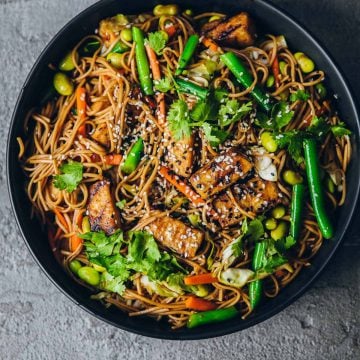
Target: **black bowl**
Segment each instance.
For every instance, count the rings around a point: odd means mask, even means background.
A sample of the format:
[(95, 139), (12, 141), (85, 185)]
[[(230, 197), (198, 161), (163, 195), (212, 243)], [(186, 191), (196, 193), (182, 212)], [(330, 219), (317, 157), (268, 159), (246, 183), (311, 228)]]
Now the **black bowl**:
[(227, 334), (244, 329), (267, 319), (280, 311), (296, 300), (309, 286), (321, 272), (334, 253), (344, 235), (354, 211), (359, 191), (360, 166), (359, 141), (359, 120), (353, 99), (343, 76), (333, 61), (315, 39), (301, 26), (290, 17), (270, 4), (261, 0), (246, 1), (226, 0), (169, 1), (173, 3), (180, 3), (183, 8), (189, 7), (198, 12), (215, 10), (233, 14), (241, 10), (248, 11), (265, 32), (285, 35), (291, 49), (305, 52), (314, 60), (318, 67), (326, 72), (328, 86), (336, 93), (337, 106), (342, 118), (353, 132), (352, 139), (354, 147), (352, 160), (348, 170), (347, 183), (348, 192), (345, 204), (336, 214), (336, 232), (333, 239), (325, 242), (318, 255), (314, 258), (311, 266), (300, 273), (296, 280), (283, 289), (277, 297), (264, 303), (255, 313), (245, 320), (236, 318), (220, 324), (193, 329), (181, 329), (173, 332), (166, 322), (157, 322), (149, 318), (131, 318), (115, 308), (106, 309), (99, 302), (91, 300), (89, 291), (69, 278), (60, 265), (56, 262), (48, 244), (47, 236), (41, 229), (38, 222), (30, 219), (30, 204), (24, 191), (25, 177), (19, 166), (17, 157), (18, 151), (16, 136), (22, 136), (23, 122), (28, 111), (39, 103), (41, 91), (49, 85), (51, 76), (47, 66), (50, 62), (56, 63), (59, 58), (85, 35), (93, 33), (101, 19), (120, 12), (133, 14), (151, 10), (157, 1), (134, 0), (127, 2), (120, 2), (116, 0), (105, 0), (95, 4), (84, 11), (72, 20), (56, 35), (37, 60), (28, 77), (20, 93), (11, 122), (7, 151), (8, 186), (13, 207), (19, 227), (29, 249), (39, 265), (56, 286), (79, 306), (95, 316), (119, 328), (150, 337), (170, 339), (197, 339), (213, 337)]

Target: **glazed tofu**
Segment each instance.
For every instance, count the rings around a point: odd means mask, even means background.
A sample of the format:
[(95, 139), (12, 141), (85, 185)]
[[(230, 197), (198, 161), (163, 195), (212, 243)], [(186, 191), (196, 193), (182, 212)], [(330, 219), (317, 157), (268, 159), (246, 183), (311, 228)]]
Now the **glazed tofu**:
[(202, 27), (202, 34), (207, 37), (216, 41), (223, 45), (238, 47), (246, 47), (254, 44), (255, 38), (256, 33), (254, 24), (248, 13), (242, 12), (232, 17), (214, 21), (210, 22), (206, 24)]
[(167, 153), (167, 161), (172, 170), (178, 175), (184, 177), (189, 177), (192, 172), (194, 157), (194, 141), (195, 137), (193, 133), (189, 138), (184, 138), (178, 141), (174, 141), (171, 136), (170, 132), (166, 129), (165, 134)]
[(171, 249), (180, 255), (188, 258), (192, 258), (194, 257), (204, 238), (204, 234), (202, 231), (189, 227), (179, 220), (166, 216), (158, 218), (148, 225), (147, 229), (152, 233), (156, 240), (164, 246)]
[(244, 180), (249, 175), (253, 168), (253, 164), (247, 156), (243, 153), (239, 147), (234, 147), (230, 149), (214, 158), (211, 162), (201, 168), (190, 177), (190, 181), (193, 187), (203, 199), (207, 199), (213, 195), (227, 188), (240, 180)]
[(90, 186), (89, 195), (89, 201), (87, 207), (87, 212), (89, 219), (92, 231), (104, 231), (108, 235), (110, 235), (120, 228), (120, 220), (111, 191), (110, 181), (104, 179), (97, 182)]
[(219, 222), (222, 227), (230, 226), (239, 222), (242, 214), (241, 209), (244, 211), (256, 214), (262, 213), (273, 207), (279, 203), (281, 199), (280, 192), (275, 182), (265, 181), (259, 178), (255, 180), (253, 179), (247, 183), (233, 186), (231, 190), (234, 197), (235, 203), (228, 194), (222, 194), (213, 201), (214, 208), (219, 215)]
[(92, 140), (93, 139), (100, 144), (106, 146), (104, 147), (109, 147), (110, 145), (110, 138), (108, 130), (106, 123), (102, 123), (96, 127), (94, 131), (91, 135)]

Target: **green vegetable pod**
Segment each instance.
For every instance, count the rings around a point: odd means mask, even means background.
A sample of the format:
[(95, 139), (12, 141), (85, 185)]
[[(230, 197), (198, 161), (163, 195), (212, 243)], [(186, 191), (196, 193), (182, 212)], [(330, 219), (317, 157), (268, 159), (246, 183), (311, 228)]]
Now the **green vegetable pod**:
[[(120, 41), (118, 41), (110, 52), (120, 54), (124, 53), (130, 49), (127, 45)], [(129, 28), (128, 30), (130, 30)]]
[(146, 95), (153, 95), (154, 93), (153, 88), (153, 84), (151, 76), (150, 68), (144, 45), (144, 36), (143, 31), (139, 28), (133, 25), (132, 29), (132, 33), (133, 39), (135, 43), (135, 55), (137, 67), (138, 74), (141, 87), (143, 91)]
[[(251, 309), (255, 309), (259, 304), (261, 300), (262, 296), (262, 291), (263, 285), (262, 280), (258, 279), (249, 283), (249, 296)], [(263, 242), (256, 243), (253, 258), (252, 267), (255, 272), (261, 268), (264, 261), (266, 249), (266, 244), (267, 243)]]
[(142, 154), (144, 150), (144, 144), (142, 138), (139, 138), (131, 148), (121, 169), (124, 173), (128, 175), (132, 173), (137, 167), (140, 162)]
[(182, 79), (178, 78), (175, 82), (178, 87), (180, 92), (193, 94), (202, 100), (203, 100), (208, 96), (209, 90), (198, 85), (192, 82)]
[(325, 239), (329, 239), (333, 237), (333, 227), (327, 214), (325, 206), (325, 201), (321, 182), (320, 171), (318, 160), (318, 154), (317, 149), (316, 140), (312, 138), (308, 138), (310, 139), (305, 139), (303, 143), (305, 159), (306, 170), (308, 182), (310, 196), (315, 215), (321, 232)]
[(78, 275), (78, 272), (82, 266), (81, 262), (77, 260), (73, 260), (69, 263), (69, 267), (72, 272), (76, 275)]
[(288, 229), (288, 223), (284, 221), (280, 221), (278, 225), (275, 229), (270, 232), (271, 238), (275, 240), (276, 241), (281, 239), (285, 237), (287, 233)]
[(195, 34), (192, 34), (188, 39), (186, 43), (183, 51), (180, 57), (177, 70), (176, 69), (175, 75), (180, 75), (185, 68), (187, 66), (194, 54), (197, 46), (199, 42), (199, 36)]
[(122, 68), (122, 55), (118, 53), (114, 52), (112, 52), (108, 54), (106, 58), (109, 63), (114, 67), (118, 69)]
[[(225, 65), (226, 65), (236, 78), (246, 89), (250, 88), (254, 81), (254, 79), (252, 75), (237, 56), (232, 52), (228, 52), (222, 55), (221, 54), (221, 59)], [(261, 108), (267, 112), (271, 112), (272, 106), (270, 96), (266, 93), (256, 84), (251, 93), (251, 94)]]
[(58, 68), (59, 66), (59, 70), (64, 71), (70, 71), (74, 69), (75, 67), (75, 65), (72, 58), (72, 53), (73, 52), (69, 51), (60, 62)]
[(192, 314), (189, 318), (187, 324), (187, 328), (192, 328), (213, 323), (218, 323), (232, 318), (239, 314), (238, 310), (233, 306), (232, 307), (202, 312)]
[(301, 229), (302, 217), (302, 213), (304, 205), (305, 186), (302, 184), (294, 184), (292, 192), (291, 210), (290, 219), (290, 234), (296, 242), (298, 240)]

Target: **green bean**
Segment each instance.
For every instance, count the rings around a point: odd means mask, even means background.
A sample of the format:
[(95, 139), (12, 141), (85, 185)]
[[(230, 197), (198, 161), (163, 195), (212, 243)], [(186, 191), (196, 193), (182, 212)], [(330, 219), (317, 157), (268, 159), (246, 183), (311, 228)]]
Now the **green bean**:
[(97, 40), (93, 40), (86, 42), (79, 50), (79, 54), (82, 56), (92, 56), (100, 47), (100, 42)]
[(304, 140), (303, 145), (304, 149), (305, 161), (310, 196), (315, 215), (321, 232), (325, 239), (330, 239), (333, 235), (333, 228), (329, 218), (326, 212), (325, 206), (325, 202), (320, 177), (320, 172), (318, 160), (318, 155), (316, 143), (316, 139), (310, 138)]
[(239, 313), (237, 309), (233, 306), (231, 307), (225, 308), (208, 311), (200, 312), (191, 314), (188, 320), (187, 325), (188, 328), (193, 328), (195, 327), (212, 323), (216, 323), (224, 321), (230, 319), (234, 317)]
[(64, 96), (68, 96), (72, 94), (74, 90), (74, 86), (71, 80), (66, 74), (59, 72), (54, 75), (53, 82), (54, 87), (59, 94)]
[(180, 75), (185, 68), (187, 66), (194, 54), (197, 46), (199, 42), (199, 36), (195, 34), (192, 34), (188, 39), (186, 43), (183, 51), (181, 55), (178, 63), (178, 67), (175, 72), (175, 75)]
[(72, 272), (76, 275), (78, 275), (78, 272), (79, 270), (82, 266), (81, 262), (77, 260), (73, 260), (69, 263), (69, 267)]
[[(249, 283), (249, 296), (251, 308), (252, 310), (256, 308), (259, 304), (261, 300), (262, 296), (263, 280), (259, 279)], [(265, 257), (266, 247), (266, 242), (258, 242), (255, 246), (252, 263), (252, 270), (256, 271), (262, 268)]]
[(132, 30), (133, 39), (136, 45), (135, 48), (135, 55), (140, 84), (142, 89), (146, 95), (153, 95), (154, 93), (153, 88), (153, 84), (152, 79), (150, 73), (150, 69), (148, 60), (145, 49), (144, 42), (144, 37), (143, 33), (141, 29), (133, 25)]
[(87, 266), (83, 266), (78, 270), (78, 274), (79, 278), (88, 284), (93, 286), (97, 286), (100, 282), (100, 275), (98, 271), (97, 271), (92, 267)]
[[(254, 81), (254, 79), (252, 75), (249, 71), (235, 54), (231, 52), (228, 52), (222, 55), (221, 54), (221, 59), (225, 65), (226, 65), (236, 78), (246, 89), (250, 88)], [(255, 85), (251, 92), (252, 96), (262, 108), (267, 112), (271, 112), (272, 106), (269, 95), (263, 91), (259, 85)]]
[(59, 70), (64, 71), (70, 71), (74, 69), (75, 67), (75, 65), (72, 58), (72, 53), (70, 50), (60, 62), (58, 68), (59, 66)]
[(120, 41), (118, 41), (115, 45), (111, 51), (112, 53), (116, 53), (120, 54), (124, 53), (130, 49), (127, 45)]
[(189, 93), (194, 95), (203, 100), (208, 96), (209, 90), (198, 85), (192, 82), (184, 80), (184, 79), (177, 78), (175, 81), (179, 91), (185, 93)]
[(298, 240), (301, 228), (302, 218), (302, 213), (304, 205), (304, 201), (305, 187), (303, 184), (294, 184), (292, 190), (291, 210), (290, 215), (290, 234), (296, 242)]
[(138, 139), (134, 144), (130, 150), (126, 158), (124, 163), (121, 168), (121, 169), (124, 173), (128, 175), (132, 173), (136, 168), (140, 162), (142, 154), (144, 150), (144, 144), (142, 138), (138, 138)]

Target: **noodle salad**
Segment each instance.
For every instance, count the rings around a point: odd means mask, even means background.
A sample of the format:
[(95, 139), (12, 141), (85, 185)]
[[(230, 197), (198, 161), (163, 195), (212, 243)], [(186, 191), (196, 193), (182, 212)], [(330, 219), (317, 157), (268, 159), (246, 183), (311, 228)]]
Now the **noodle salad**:
[(44, 225), (54, 257), (74, 280), (93, 291), (92, 297), (107, 306), (114, 306), (133, 316), (148, 315), (158, 320), (166, 319), (174, 328), (203, 326), (235, 317), (245, 318), (261, 309), (261, 302), (274, 297), (306, 267), (325, 241), (333, 236), (332, 216), (336, 208), (344, 203), (346, 195), (346, 170), (351, 158), (350, 133), (334, 108), (324, 81), (325, 75), (306, 53), (290, 51), (284, 35), (263, 35), (257, 33), (255, 23), (248, 13), (228, 14), (210, 12), (197, 14), (174, 5), (157, 5), (152, 12), (135, 15), (118, 14), (102, 20), (94, 33), (85, 37), (57, 63), (48, 65), (53, 72), (53, 83), (44, 99), (25, 121), (26, 136), (19, 139), (19, 160), (27, 176), (27, 194), (33, 205), (33, 213)]

